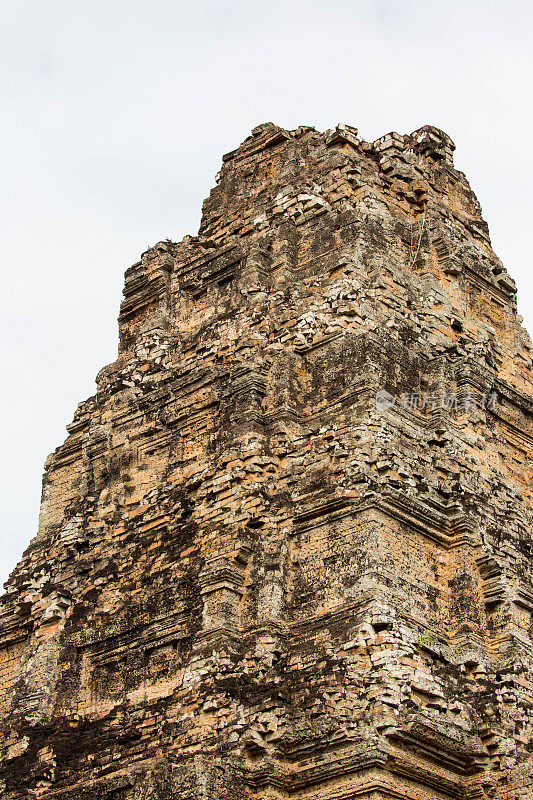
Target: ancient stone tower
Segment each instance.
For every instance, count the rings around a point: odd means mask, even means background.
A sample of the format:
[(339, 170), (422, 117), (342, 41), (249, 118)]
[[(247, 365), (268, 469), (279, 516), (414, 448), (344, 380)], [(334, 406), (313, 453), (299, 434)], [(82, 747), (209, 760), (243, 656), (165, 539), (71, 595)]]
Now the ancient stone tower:
[(533, 595), (531, 531), (532, 345), (516, 316), (515, 285), (494, 254), (478, 203), (463, 175), (452, 166), (453, 141), (433, 126), (364, 143), (349, 125), (322, 134), (307, 126), (290, 132), (268, 123), (255, 129), (238, 149), (224, 157), (218, 184), (206, 201), (199, 236), (157, 243), (128, 271), (120, 315), (120, 356), (97, 377), (97, 395), (79, 405), (65, 442), (46, 462), (39, 532), (8, 582), (1, 613), (0, 666), (3, 725), (2, 799), (80, 800), (530, 800), (533, 796)]

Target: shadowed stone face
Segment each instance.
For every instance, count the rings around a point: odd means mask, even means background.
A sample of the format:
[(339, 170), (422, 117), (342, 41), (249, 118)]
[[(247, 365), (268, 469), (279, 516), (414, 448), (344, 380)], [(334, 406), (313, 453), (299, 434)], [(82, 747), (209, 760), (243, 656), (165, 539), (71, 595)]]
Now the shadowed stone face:
[(256, 128), (238, 149), (228, 154), (204, 209), (199, 236), (157, 243), (127, 272), (119, 322), (119, 358), (97, 375), (97, 394), (78, 406), (66, 441), (46, 461), (39, 531), (6, 585), (0, 616), (0, 711), (4, 735), (0, 795), (7, 800), (171, 800), (529, 800), (533, 796), (532, 553), (531, 527), (532, 343), (516, 317), (515, 284), (493, 252), (479, 205), (464, 176), (453, 167), (453, 142), (431, 125), (405, 136), (393, 133), (367, 144), (350, 125), (322, 133), (306, 126), (290, 132), (269, 123)]

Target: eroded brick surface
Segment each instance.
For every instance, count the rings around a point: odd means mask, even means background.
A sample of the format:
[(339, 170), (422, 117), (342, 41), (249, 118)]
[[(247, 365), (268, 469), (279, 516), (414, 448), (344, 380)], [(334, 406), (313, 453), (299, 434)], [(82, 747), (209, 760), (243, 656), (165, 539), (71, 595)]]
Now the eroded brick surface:
[(1, 611), (0, 690), (3, 731), (2, 797), (135, 800), (349, 800), (529, 799), (533, 797), (532, 736), (533, 729), (531, 528), (532, 344), (516, 316), (515, 284), (493, 252), (480, 208), (464, 176), (453, 167), (453, 142), (429, 125), (405, 137), (393, 133), (366, 144), (349, 125), (322, 134), (307, 126), (291, 132), (266, 123), (224, 159), (216, 187), (206, 201), (199, 236), (157, 243), (126, 274), (118, 360), (98, 373), (96, 395), (78, 406), (66, 441), (46, 462), (39, 532), (7, 584)]

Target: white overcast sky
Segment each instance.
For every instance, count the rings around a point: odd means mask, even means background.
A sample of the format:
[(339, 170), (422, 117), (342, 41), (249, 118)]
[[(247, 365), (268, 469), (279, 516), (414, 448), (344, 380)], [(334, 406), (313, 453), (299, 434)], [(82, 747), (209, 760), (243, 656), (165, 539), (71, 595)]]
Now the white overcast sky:
[(356, 126), (368, 141), (392, 130), (407, 134), (427, 122), (443, 129), (456, 141), (456, 167), (465, 171), (482, 204), (496, 250), (519, 286), (519, 310), (533, 332), (530, 228), (533, 213), (532, 4), (526, 1), (412, 0), (271, 0), (264, 2), (233, 0), (90, 0), (3, 0), (0, 5), (1, 174), (0, 259), (3, 446), (0, 481), (0, 581), (4, 580), (35, 533), (44, 459), (62, 442), (78, 401), (93, 394), (95, 373), (116, 358), (118, 312), (125, 269), (155, 241), (197, 233), (202, 201), (211, 188), (223, 154), (238, 145), (255, 125), (269, 120), (288, 128), (310, 123), (323, 131), (342, 121)]

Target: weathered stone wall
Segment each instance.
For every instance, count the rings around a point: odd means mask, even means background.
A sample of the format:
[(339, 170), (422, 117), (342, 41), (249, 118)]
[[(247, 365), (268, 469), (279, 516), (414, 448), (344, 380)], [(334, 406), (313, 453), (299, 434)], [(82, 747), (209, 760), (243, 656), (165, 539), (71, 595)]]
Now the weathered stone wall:
[(4, 732), (2, 797), (135, 800), (295, 800), (445, 800), (452, 798), (527, 800), (533, 796), (532, 551), (531, 529), (532, 343), (516, 317), (515, 285), (491, 249), (487, 226), (465, 177), (453, 167), (453, 142), (433, 126), (364, 143), (350, 125), (322, 134), (306, 126), (290, 132), (266, 123), (224, 159), (216, 187), (206, 201), (199, 236), (155, 245), (126, 273), (118, 360), (98, 373), (96, 395), (78, 406), (67, 440), (46, 462), (39, 532), (5, 587), (0, 620), (0, 710)]

